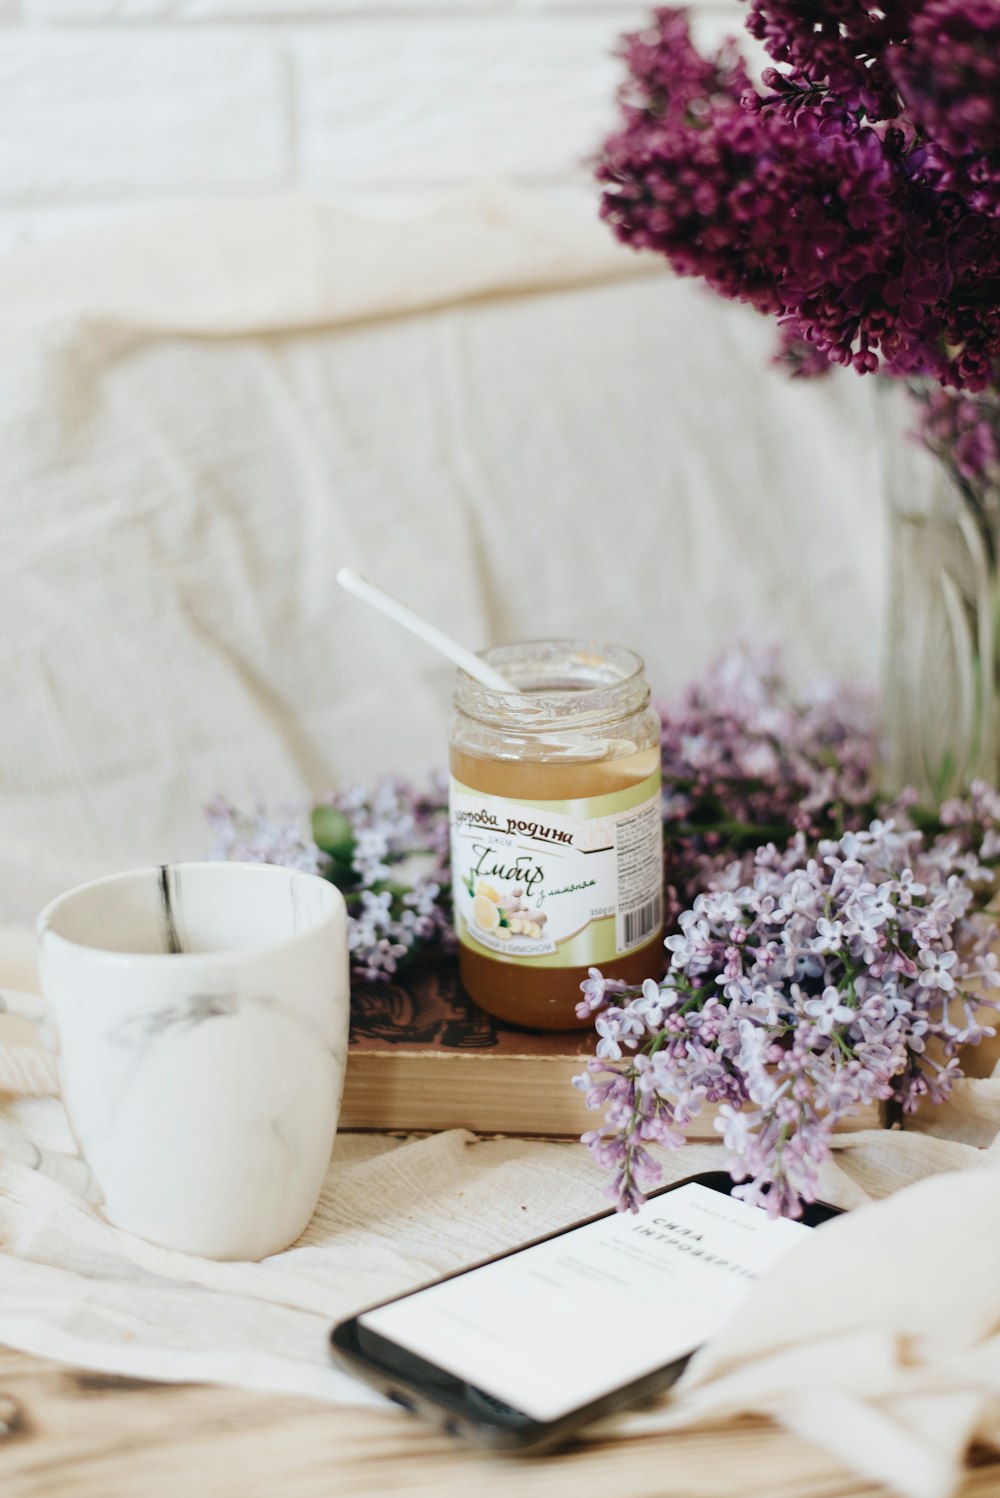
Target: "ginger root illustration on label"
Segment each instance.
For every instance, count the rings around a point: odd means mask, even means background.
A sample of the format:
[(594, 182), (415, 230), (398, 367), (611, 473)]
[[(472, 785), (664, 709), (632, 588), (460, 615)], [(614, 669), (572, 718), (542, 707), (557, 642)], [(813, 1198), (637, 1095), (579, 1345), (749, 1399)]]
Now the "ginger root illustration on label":
[(482, 877), (474, 882), (470, 873), (467, 884), (473, 897), (472, 910), (473, 923), (481, 930), (500, 940), (509, 940), (516, 936), (537, 940), (543, 936), (543, 930), (548, 918), (546, 912), (528, 905), (524, 899), (524, 886), (516, 885), (507, 894), (502, 894)]

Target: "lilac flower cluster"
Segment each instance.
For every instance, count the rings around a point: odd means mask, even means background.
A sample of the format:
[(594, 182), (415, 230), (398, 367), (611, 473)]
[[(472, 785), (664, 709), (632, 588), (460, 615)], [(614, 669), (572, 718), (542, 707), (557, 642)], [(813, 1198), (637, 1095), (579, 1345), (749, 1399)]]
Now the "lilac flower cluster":
[(996, 858), (1000, 796), (979, 785), (968, 802), (950, 804), (941, 812), (950, 829), (932, 843), (922, 833), (875, 820), (868, 829), (821, 841), (813, 853), (803, 832), (782, 852), (770, 845), (757, 850), (750, 879), (735, 865), (730, 885), (699, 895), (666, 942), (672, 960), (666, 979), (631, 990), (592, 971), (578, 1012), (597, 1012), (598, 1053), (578, 1082), (590, 1107), (605, 1109), (604, 1125), (583, 1136), (600, 1165), (614, 1173), (608, 1190), (622, 1209), (634, 1209), (661, 1174), (648, 1146), (681, 1147), (684, 1127), (707, 1104), (715, 1104), (738, 1195), (777, 1214), (795, 1216), (819, 1194), (819, 1169), (828, 1156), (830, 1135), (839, 1120), (865, 1105), (892, 1101), (911, 1112), (924, 1099), (942, 1101), (961, 1072), (958, 1050), (995, 1032), (983, 1019), (999, 1006), (985, 992), (998, 986), (995, 921), (975, 915), (977, 890), (991, 887), (991, 877), (969, 842)]
[(818, 683), (798, 696), (791, 691), (776, 653), (736, 648), (723, 655), (674, 707), (661, 709), (665, 878), (668, 926), (703, 890), (711, 889), (738, 856), (749, 860), (758, 846), (773, 841), (782, 847), (799, 830), (812, 840), (865, 826), (878, 811), (874, 785), (876, 746), (869, 696), (844, 684)]
[[(995, 788), (982, 781), (973, 781), (966, 796), (953, 798), (943, 803), (936, 818), (925, 831), (933, 829), (935, 836), (935, 848), (957, 861), (962, 854), (971, 859), (969, 867), (985, 867), (992, 870), (1000, 863), (1000, 795)], [(992, 884), (986, 892), (992, 893)]]
[(313, 840), (296, 810), (288, 810), (277, 816), (269, 813), (262, 804), (252, 813), (241, 812), (221, 794), (214, 797), (204, 810), (214, 839), (211, 857), (222, 860), (277, 864), (309, 873), (323, 875), (329, 862)]
[[(821, 684), (797, 698), (787, 685), (776, 653), (735, 648), (715, 663), (675, 706), (661, 707), (665, 865), (668, 922), (726, 873), (735, 858), (748, 859), (759, 844), (772, 839), (784, 843), (799, 829), (813, 838), (864, 825), (875, 811), (871, 781), (875, 747), (868, 699), (843, 685)], [(349, 938), (355, 976), (372, 980), (391, 974), (418, 951), (453, 949), (446, 783), (441, 775), (423, 791), (402, 777), (387, 777), (369, 791), (355, 786), (330, 796), (313, 809), (310, 823), (296, 810), (274, 817), (263, 806), (246, 814), (218, 796), (206, 810), (215, 838), (215, 857), (282, 864), (333, 879), (346, 894), (349, 916)]]
[(905, 44), (892, 47), (888, 55), (892, 76), (906, 105), (907, 113), (927, 144), (937, 173), (957, 172), (957, 185), (968, 190), (973, 208), (997, 209), (997, 154), (1000, 150), (1000, 7), (992, 0), (928, 0), (923, 5), (910, 2), (905, 23), (897, 28), (895, 40)]
[(890, 48), (905, 41), (908, 23), (918, 6), (909, 0), (898, 0), (877, 9), (863, 0), (770, 0), (751, 0), (746, 29), (764, 45), (770, 56), (818, 89), (828, 88), (846, 107), (873, 122), (894, 118), (899, 113), (899, 101), (887, 57)]
[[(996, 960), (988, 950), (996, 919), (978, 924), (1000, 857), (1000, 793), (980, 782), (930, 816), (905, 797), (888, 806), (872, 788), (876, 746), (867, 699), (841, 686), (818, 686), (796, 698), (772, 654), (736, 649), (725, 656), (671, 709), (661, 711), (666, 873), (670, 898), (669, 975), (631, 990), (593, 970), (582, 986), (581, 1016), (595, 1015), (598, 1054), (582, 1079), (589, 1106), (608, 1110), (604, 1126), (585, 1136), (597, 1159), (615, 1173), (611, 1191), (622, 1206), (634, 1206), (658, 1175), (649, 1144), (681, 1146), (684, 1127), (705, 1103), (716, 1103), (733, 1168), (749, 1199), (791, 1214), (812, 1197), (834, 1124), (866, 1102), (894, 1100), (905, 1109), (945, 1096), (960, 1071), (960, 1048), (982, 1039), (984, 1001), (974, 985), (997, 986)], [(243, 814), (219, 797), (208, 809), (219, 857), (281, 863), (333, 879), (346, 895), (353, 974), (371, 980), (392, 975), (417, 952), (453, 950), (445, 779), (442, 775), (423, 790), (398, 776), (329, 796), (313, 809), (310, 824), (298, 815)]]
[(951, 469), (972, 504), (972, 513), (988, 524), (992, 521), (993, 496), (1000, 485), (1000, 387), (995, 386), (977, 393), (959, 392), (923, 385), (913, 385), (912, 390), (921, 411), (920, 436), (925, 445)]
[(679, 274), (700, 276), (717, 291), (777, 317), (788, 336), (810, 351), (808, 362), (933, 379), (957, 389), (979, 391), (995, 382), (1000, 346), (1000, 0), (893, 0), (876, 7), (867, 0), (751, 0), (747, 26), (778, 65), (765, 69), (755, 87), (731, 45), (707, 59), (693, 47), (684, 11), (658, 10), (649, 29), (624, 39), (629, 78), (621, 94), (624, 126), (607, 141), (597, 174), (604, 187), (602, 214), (625, 243), (664, 255)]
[(206, 811), (215, 834), (215, 857), (283, 864), (327, 877), (341, 888), (347, 905), (349, 950), (354, 977), (371, 980), (388, 977), (419, 951), (431, 946), (446, 952), (452, 948), (446, 780), (438, 775), (424, 791), (402, 777), (386, 777), (369, 790), (354, 786), (329, 796), (313, 809), (309, 828), (294, 813), (275, 820), (261, 808), (251, 814), (242, 813), (218, 797)]

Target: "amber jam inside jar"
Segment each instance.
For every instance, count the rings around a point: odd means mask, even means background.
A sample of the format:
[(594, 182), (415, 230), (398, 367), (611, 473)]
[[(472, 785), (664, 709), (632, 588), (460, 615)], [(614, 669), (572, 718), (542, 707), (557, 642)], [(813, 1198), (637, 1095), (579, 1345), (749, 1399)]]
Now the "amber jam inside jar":
[(622, 648), (576, 640), (554, 640), (498, 647), (482, 654), (511, 684), (511, 693), (493, 691), (459, 671), (452, 728), (450, 813), (453, 886), (462, 980), (471, 997), (493, 1016), (535, 1029), (581, 1028), (593, 1021), (575, 1016), (581, 984), (591, 966), (632, 984), (661, 974), (663, 965), (662, 832), (659, 731), (640, 657)]

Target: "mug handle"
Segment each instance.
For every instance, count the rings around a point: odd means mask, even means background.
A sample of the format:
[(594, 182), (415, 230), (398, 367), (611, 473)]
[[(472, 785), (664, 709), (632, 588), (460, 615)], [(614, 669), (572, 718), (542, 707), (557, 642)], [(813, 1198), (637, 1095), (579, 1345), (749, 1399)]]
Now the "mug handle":
[[(46, 1148), (33, 1142), (6, 1120), (0, 1119), (0, 1151), (28, 1167), (48, 1176), (93, 1205), (99, 1205), (104, 1199), (90, 1168), (82, 1158)], [(25, 1019), (33, 1026), (44, 1049), (54, 1056), (59, 1050), (58, 1036), (47, 1004), (41, 996), (0, 988), (0, 1013), (8, 1013)]]

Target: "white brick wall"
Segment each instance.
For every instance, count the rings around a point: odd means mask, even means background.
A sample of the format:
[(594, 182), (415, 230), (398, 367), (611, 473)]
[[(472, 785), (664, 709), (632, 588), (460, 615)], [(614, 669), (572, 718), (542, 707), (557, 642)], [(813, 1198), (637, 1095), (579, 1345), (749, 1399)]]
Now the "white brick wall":
[[(169, 22), (211, 20), (235, 21), (262, 20), (278, 22), (319, 17), (325, 18), (349, 15), (376, 15), (464, 13), (540, 13), (556, 11), (635, 10), (634, 0), (21, 0), (20, 10), (30, 20), (78, 23), (153, 21)], [(726, 0), (707, 0), (708, 7), (729, 8)], [(692, 0), (695, 8), (704, 8), (706, 0)], [(7, 6), (13, 12), (18, 12), (17, 0), (12, 3)]]
[[(641, 0), (0, 0), (0, 246), (168, 200), (296, 186), (381, 210), (411, 203), (443, 187), (501, 175), (556, 192), (588, 182), (584, 160), (614, 118), (612, 95), (621, 70), (612, 53), (619, 33), (642, 22), (649, 9)], [(737, 0), (694, 0), (699, 35), (738, 31), (743, 17)]]
[(292, 169), (286, 60), (264, 41), (214, 30), (194, 36), (157, 32), (135, 34), (33, 34), (4, 36), (0, 42), (0, 200), (7, 202), (71, 200), (224, 189), (266, 188), (287, 181)]
[(348, 21), (295, 36), (292, 48), (299, 100), (300, 172), (305, 183), (334, 191), (343, 184), (382, 182), (397, 186), (420, 181), (448, 183), (472, 179), (482, 172), (530, 179), (563, 177), (576, 169), (581, 158), (598, 147), (602, 131), (614, 122), (613, 94), (621, 68), (609, 53), (616, 26), (605, 17), (511, 17), (396, 20), (388, 45), (385, 23)]

